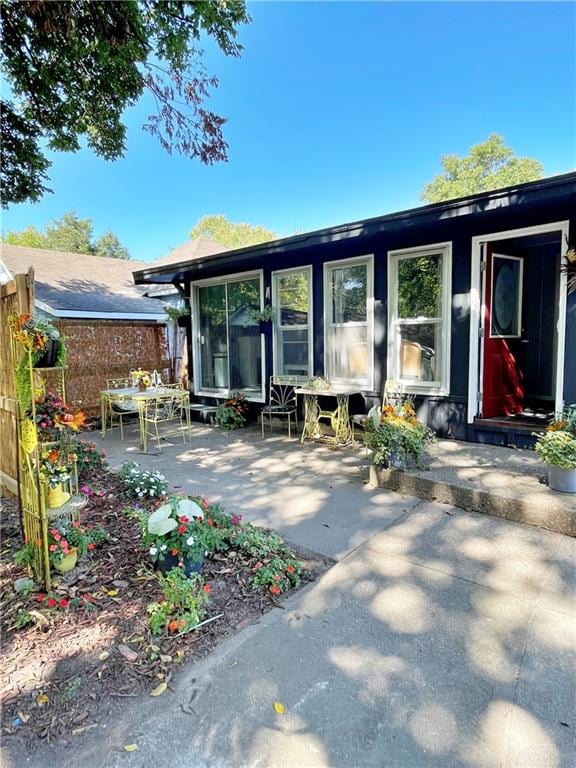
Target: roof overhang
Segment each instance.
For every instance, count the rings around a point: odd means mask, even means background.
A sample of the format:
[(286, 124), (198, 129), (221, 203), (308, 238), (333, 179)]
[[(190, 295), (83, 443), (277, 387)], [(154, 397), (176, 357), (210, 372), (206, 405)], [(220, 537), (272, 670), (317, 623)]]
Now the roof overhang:
[(211, 269), (232, 264), (239, 266), (260, 256), (272, 257), (286, 255), (310, 248), (353, 239), (371, 237), (388, 232), (425, 225), (453, 218), (473, 215), (539, 201), (550, 201), (556, 197), (576, 193), (576, 171), (494, 191), (410, 209), (378, 217), (362, 220), (251, 246), (153, 268), (138, 270), (133, 273), (135, 284), (168, 284), (184, 280), (186, 273), (200, 272), (209, 265)]
[(145, 320), (153, 322), (166, 322), (166, 315), (162, 313), (155, 314), (145, 313), (99, 312), (79, 310), (65, 310), (57, 309), (35, 297), (35, 304), (37, 308), (56, 318), (74, 318), (79, 320), (88, 319), (123, 320)]

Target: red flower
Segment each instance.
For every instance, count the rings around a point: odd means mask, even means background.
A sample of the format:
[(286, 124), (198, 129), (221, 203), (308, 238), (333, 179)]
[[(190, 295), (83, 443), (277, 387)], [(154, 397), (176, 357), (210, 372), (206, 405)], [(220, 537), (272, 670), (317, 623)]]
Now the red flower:
[(282, 577), (278, 574), (274, 574), (273, 578), (275, 581), (279, 581), (281, 578)]
[(206, 522), (208, 525), (213, 527), (214, 526), (214, 522), (212, 518), (208, 518), (206, 521)]
[(178, 554), (178, 550), (177, 548), (173, 548), (171, 551), (171, 553), (174, 557), (175, 556)]
[(88, 544), (87, 547), (88, 550), (93, 550), (95, 548), (95, 544), (91, 542), (91, 543)]
[(95, 599), (90, 593), (86, 593), (82, 596), (85, 601), (90, 602), (94, 602), (95, 600)]
[(206, 583), (203, 587), (203, 591), (206, 593), (209, 593), (211, 591), (211, 587), (207, 584)]
[(57, 529), (50, 529), (50, 532), (53, 536), (58, 534), (59, 533)]
[(66, 539), (62, 539), (61, 544), (62, 548), (70, 546), (69, 545)]
[(67, 607), (69, 602), (68, 599), (64, 598), (63, 597), (60, 601), (60, 605), (62, 608), (66, 608)]
[(54, 540), (58, 542), (58, 540), (59, 542), (62, 538), (61, 534), (57, 533), (56, 532), (53, 536)]
[(55, 607), (57, 605), (57, 601), (53, 597), (49, 597), (51, 598), (48, 598), (47, 603), (48, 607), (51, 608)]
[(169, 631), (174, 632), (178, 630), (179, 626), (179, 622), (176, 620), (171, 620), (169, 623), (168, 627)]
[(73, 521), (72, 524), (72, 526), (76, 528), (80, 527), (81, 524), (80, 521)]
[(277, 595), (281, 593), (281, 589), (277, 586), (275, 585), (270, 587), (270, 591), (273, 595)]
[(186, 525), (180, 525), (177, 530), (179, 534), (183, 534), (186, 533), (187, 527), (186, 529)]
[(293, 565), (288, 565), (286, 570), (287, 570), (288, 573), (292, 573), (296, 570), (295, 569)]
[(41, 593), (36, 596), (36, 601), (40, 603), (41, 603), (44, 601), (45, 597), (45, 595)]
[(253, 570), (254, 571), (255, 571), (263, 567), (263, 563), (259, 561), (254, 565)]
[(49, 546), (49, 551), (52, 552), (56, 551), (58, 547), (57, 546), (56, 544), (53, 544)]
[(183, 515), (184, 516), (180, 516), (179, 519), (181, 522), (182, 523), (189, 523), (189, 519), (188, 517)]

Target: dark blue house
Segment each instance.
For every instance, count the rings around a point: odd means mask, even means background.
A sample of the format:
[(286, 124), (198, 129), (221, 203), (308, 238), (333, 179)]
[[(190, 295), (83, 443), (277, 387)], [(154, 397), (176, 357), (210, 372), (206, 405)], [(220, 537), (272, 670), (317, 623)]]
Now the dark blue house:
[[(275, 241), (135, 272), (136, 284), (173, 284), (190, 303), (189, 344), (192, 400), (214, 404), (238, 390), (257, 405), (265, 402), (269, 376), (292, 375), (304, 382), (312, 375), (326, 375), (333, 383), (354, 386), (359, 392), (352, 409), (361, 412), (379, 400), (386, 380), (398, 381), (404, 392), (415, 394), (419, 415), (440, 434), (458, 439), (520, 445), (529, 444), (531, 431), (566, 403), (576, 402), (576, 293), (567, 291), (576, 237), (576, 172), (508, 188), (307, 233)], [(257, 313), (272, 306), (273, 321), (261, 323)]]

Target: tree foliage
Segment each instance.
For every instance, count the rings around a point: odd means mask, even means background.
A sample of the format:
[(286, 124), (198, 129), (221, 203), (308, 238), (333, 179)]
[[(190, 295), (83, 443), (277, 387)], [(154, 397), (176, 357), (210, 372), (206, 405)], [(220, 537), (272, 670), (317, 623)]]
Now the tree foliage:
[(3, 241), (10, 244), (43, 249), (82, 253), (122, 259), (130, 259), (130, 255), (126, 247), (121, 244), (116, 234), (108, 229), (99, 239), (94, 239), (92, 219), (80, 219), (74, 211), (66, 212), (60, 219), (50, 221), (42, 231), (33, 226), (28, 226), (24, 230), (17, 232), (12, 231), (3, 236)]
[(278, 235), (274, 232), (258, 225), (252, 225), (245, 223), (235, 223), (230, 221), (223, 215), (207, 215), (199, 219), (189, 234), (191, 239), (202, 237), (209, 238), (229, 249), (239, 248), (277, 239)]
[(519, 158), (514, 156), (514, 151), (505, 145), (503, 137), (493, 132), (486, 141), (473, 146), (467, 156), (446, 155), (442, 156), (442, 165), (445, 170), (422, 188), (421, 199), (426, 202), (434, 203), (483, 192), (538, 179), (543, 176), (543, 166), (536, 160), (529, 158)]
[(125, 0), (121, 2), (74, 0), (0, 0), (2, 45), (0, 67), (11, 92), (1, 102), (3, 205), (40, 199), (46, 191), (48, 161), (44, 150), (78, 151), (82, 138), (97, 155), (114, 161), (125, 153), (126, 127), (122, 120), (125, 109), (135, 104), (146, 89), (154, 95), (157, 110), (142, 127), (156, 137), (168, 152), (176, 151), (207, 164), (227, 160), (227, 145), (221, 132), (225, 119), (203, 107), (211, 89), (218, 86), (217, 78), (209, 76), (202, 62), (201, 36), (212, 38), (226, 55), (238, 56), (242, 47), (236, 42), (237, 26), (250, 21), (243, 0), (198, 3), (191, 0)]

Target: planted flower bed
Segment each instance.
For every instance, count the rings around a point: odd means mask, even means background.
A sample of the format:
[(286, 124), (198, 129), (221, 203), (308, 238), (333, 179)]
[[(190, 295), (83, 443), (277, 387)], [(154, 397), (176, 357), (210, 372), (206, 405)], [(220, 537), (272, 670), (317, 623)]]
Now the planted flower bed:
[(27, 579), (26, 550), (21, 543), (16, 505), (4, 505), (1, 593), (3, 607), (0, 663), (4, 672), (2, 726), (5, 736), (26, 742), (29, 747), (98, 727), (129, 699), (142, 694), (164, 695), (175, 671), (185, 658), (201, 658), (224, 638), (256, 620), (288, 592), (311, 579), (328, 565), (322, 558), (302, 560), (276, 534), (248, 524), (204, 497), (187, 497), (168, 493), (164, 479), (156, 473), (142, 473), (136, 464), (126, 465), (120, 475), (109, 473), (92, 454), (80, 480), (89, 499), (78, 524), (54, 523), (50, 534), (53, 566), (76, 548), (77, 564), (67, 573), (55, 573), (50, 593), (39, 592)]

